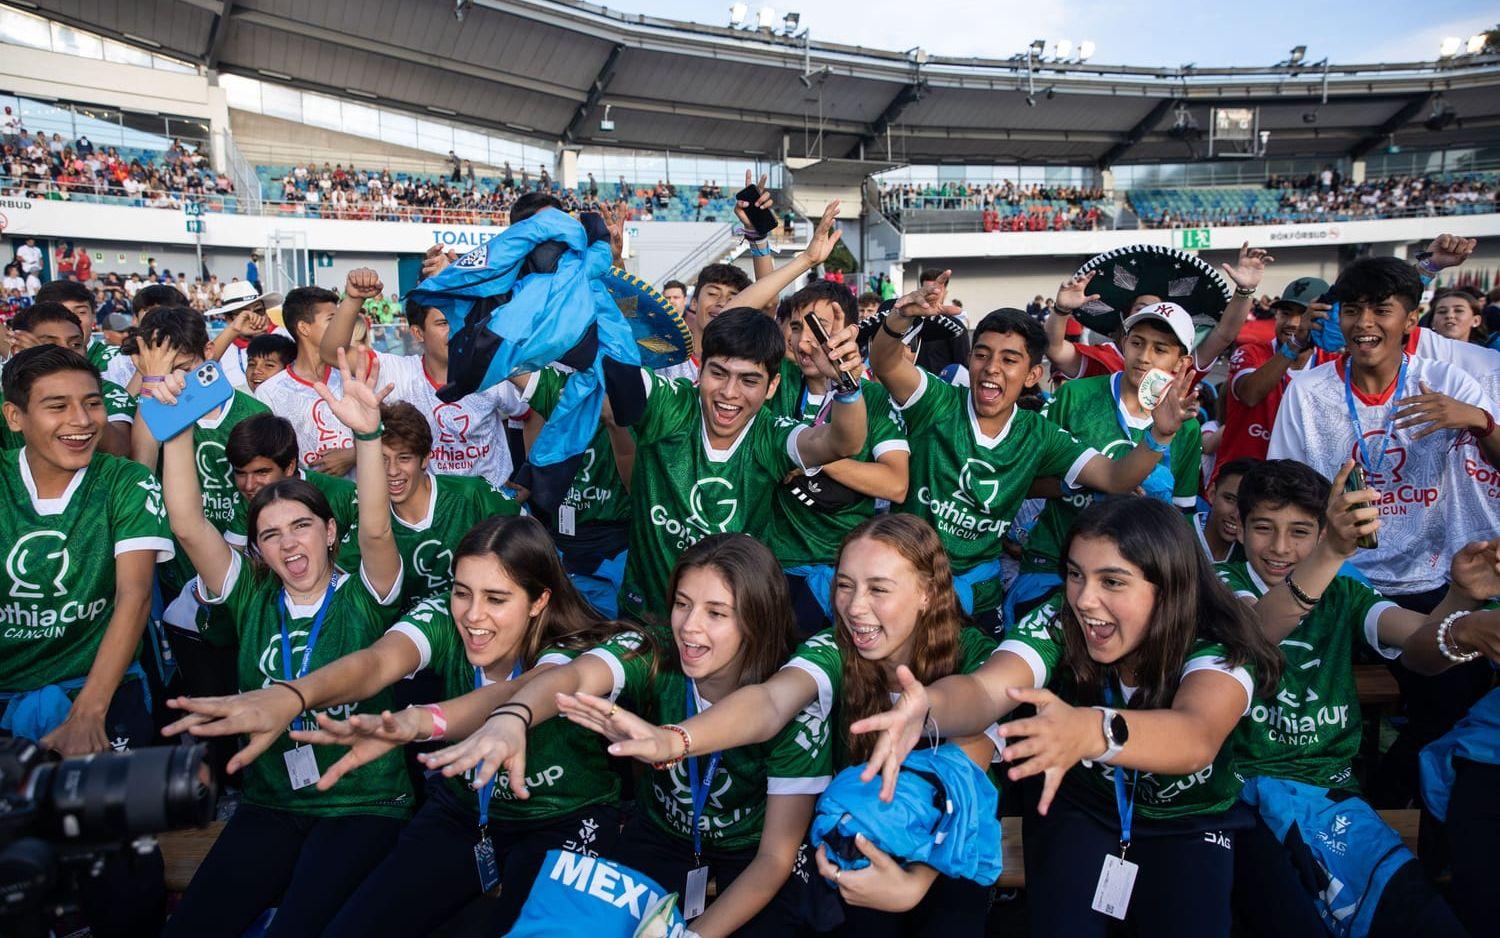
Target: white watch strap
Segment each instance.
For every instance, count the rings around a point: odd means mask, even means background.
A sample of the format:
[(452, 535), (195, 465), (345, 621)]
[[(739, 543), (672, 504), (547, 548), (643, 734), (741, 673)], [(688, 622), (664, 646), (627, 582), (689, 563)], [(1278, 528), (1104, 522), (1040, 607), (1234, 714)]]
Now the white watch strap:
[(1102, 754), (1094, 758), (1092, 762), (1110, 763), (1113, 759), (1123, 749), (1123, 745), (1114, 742), (1110, 728), (1110, 724), (1116, 714), (1115, 710), (1102, 706), (1096, 706), (1095, 709), (1101, 712), (1102, 730), (1106, 743), (1106, 748)]

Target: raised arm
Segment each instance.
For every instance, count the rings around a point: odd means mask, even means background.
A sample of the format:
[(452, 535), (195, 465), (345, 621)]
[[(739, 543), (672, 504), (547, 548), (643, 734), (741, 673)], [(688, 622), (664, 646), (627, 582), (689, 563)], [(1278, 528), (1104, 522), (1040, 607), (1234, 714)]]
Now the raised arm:
[(1247, 320), (1267, 265), (1275, 259), (1262, 249), (1250, 248), (1247, 240), (1240, 248), (1236, 264), (1221, 264), (1221, 268), (1236, 289), (1219, 321), (1193, 352), (1195, 367), (1202, 372), (1208, 370), (1220, 355), (1232, 346)]
[(266, 333), (270, 328), (269, 318), (262, 312), (252, 312), (257, 303), (239, 310), (212, 341), (208, 356), (212, 360), (220, 360), (237, 338), (249, 338)]
[[(825, 423), (802, 429), (796, 440), (802, 465), (809, 468), (819, 466), (855, 455), (864, 444), (868, 430), (867, 413), (863, 394), (857, 390), (845, 398), (834, 392), (829, 421)], [(819, 348), (814, 360), (821, 374), (832, 382), (840, 369), (847, 373), (858, 374), (862, 363), (857, 342), (858, 328), (854, 325), (846, 325), (832, 335), (828, 346)]]
[(962, 312), (961, 308), (943, 303), (946, 288), (951, 271), (945, 271), (938, 278), (898, 299), (876, 331), (870, 343), (870, 360), (877, 379), (885, 386), (894, 402), (899, 406), (905, 405), (916, 392), (922, 379), (922, 372), (915, 364), (907, 359), (902, 338), (918, 319), (925, 316), (954, 315)]
[(393, 385), (379, 386), (379, 359), (360, 356), (355, 369), (350, 370), (347, 352), (340, 347), (335, 357), (342, 382), (341, 396), (336, 396), (325, 382), (316, 382), (314, 388), (336, 417), (353, 432), (356, 457), (356, 477), (358, 512), (358, 536), (363, 574), (378, 597), (387, 597), (401, 580), (402, 564), (393, 534), (380, 438), (380, 404), (393, 389)]
[(1047, 339), (1046, 356), (1058, 372), (1068, 378), (1077, 378), (1081, 373), (1082, 357), (1073, 343), (1067, 340), (1067, 328), (1072, 318), (1072, 313), (1085, 304), (1100, 299), (1100, 294), (1087, 294), (1087, 286), (1098, 272), (1094, 271), (1082, 276), (1071, 278), (1060, 285), (1052, 310), (1048, 314), (1044, 324)]
[(357, 268), (350, 271), (346, 279), (344, 295), (337, 306), (334, 317), (325, 330), (319, 349), (320, 354), (326, 364), (333, 366), (339, 363), (338, 351), (350, 348), (357, 318), (361, 313), (365, 300), (383, 295), (383, 285), (377, 272), (369, 268)]
[(1162, 458), (1168, 458), (1171, 443), (1182, 423), (1197, 414), (1196, 389), (1188, 378), (1189, 361), (1185, 360), (1178, 365), (1173, 382), (1164, 392), (1164, 396), (1153, 413), (1153, 424), (1146, 432), (1146, 438), (1119, 460), (1098, 454), (1081, 468), (1076, 479), (1081, 486), (1112, 494), (1130, 493), (1144, 481)]
[[(774, 260), (770, 250), (762, 254), (756, 254), (753, 249), (751, 253), (753, 273), (757, 281), (772, 274), (775, 270)], [(767, 189), (768, 174), (762, 174), (756, 186), (759, 194), (754, 207), (769, 210), (774, 208), (774, 198)], [(735, 213), (745, 230), (753, 230), (747, 211), (749, 203), (737, 200), (735, 204)], [(753, 181), (752, 170), (748, 169), (745, 172), (745, 186), (749, 187)], [(755, 242), (763, 245), (771, 233), (767, 233), (766, 237)]]
[[(192, 433), (186, 429), (163, 445), (162, 473), (163, 495), (172, 532), (208, 590), (215, 595), (222, 595), (226, 578), (233, 562), (233, 551), (220, 533), (204, 515), (202, 494), (198, 478)], [(166, 377), (159, 387), (158, 398), (164, 403), (175, 403), (175, 395), (185, 387), (182, 371)]]
[(1310, 347), (1309, 333), (1315, 321), (1326, 317), (1332, 308), (1330, 304), (1314, 302), (1306, 306), (1290, 350), (1298, 354), (1295, 361), (1282, 354), (1282, 347), (1279, 343), (1276, 352), (1269, 360), (1254, 371), (1231, 379), (1229, 390), (1239, 400), (1249, 408), (1259, 404), (1274, 390), (1278, 387), (1288, 371), (1306, 359), (1305, 355)]
[(836, 220), (839, 203), (836, 199), (827, 205), (811, 239), (805, 249), (785, 264), (763, 275), (757, 271), (758, 279), (734, 298), (733, 305), (738, 307), (765, 308), (774, 304), (784, 289), (795, 282), (797, 278), (827, 260), (841, 236)]

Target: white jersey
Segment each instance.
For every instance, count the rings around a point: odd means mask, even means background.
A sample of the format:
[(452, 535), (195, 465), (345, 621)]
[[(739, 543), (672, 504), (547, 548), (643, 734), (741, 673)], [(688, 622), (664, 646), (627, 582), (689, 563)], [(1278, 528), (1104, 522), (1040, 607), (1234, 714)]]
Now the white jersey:
[(1476, 381), (1491, 399), (1500, 400), (1500, 351), (1469, 342), (1460, 341), (1446, 337), (1429, 329), (1419, 327), (1413, 331), (1414, 341), (1408, 340), (1408, 351), (1413, 357), (1430, 359), (1450, 364)]
[[(298, 376), (289, 367), (265, 381), (256, 389), (255, 396), (275, 414), (288, 420), (296, 430), (301, 465), (306, 468), (316, 456), (328, 451), (353, 447), (352, 433), (333, 413), (311, 384)], [(341, 378), (337, 369), (325, 368), (324, 380), (336, 396), (341, 393)]]
[(102, 373), (103, 378), (116, 384), (123, 388), (126, 387), (135, 374), (137, 369), (130, 355), (117, 354), (106, 365)]
[[(1391, 429), (1389, 438), (1384, 435), (1397, 400), (1420, 393), (1419, 383), (1494, 414), (1495, 404), (1475, 380), (1450, 365), (1431, 358), (1411, 357), (1404, 386), (1377, 397), (1354, 392), (1359, 424), (1373, 467), (1366, 466), (1367, 483), (1380, 493), (1381, 524), (1378, 549), (1358, 551), (1350, 560), (1380, 592), (1395, 595), (1423, 592), (1444, 585), (1452, 555), (1469, 541), (1485, 536), (1487, 516), (1472, 509), (1477, 490), (1475, 477), (1464, 472), (1458, 453), (1471, 440), (1468, 434), (1446, 429), (1416, 441), (1412, 435), (1422, 427)], [(1281, 403), (1268, 449), (1268, 457), (1299, 460), (1332, 481), (1349, 458), (1361, 459), (1355, 431), (1347, 409), (1342, 359), (1293, 374)]]
[(436, 394), (440, 386), (428, 375), (421, 355), (401, 356), (377, 352), (381, 383), (395, 384), (390, 400), (411, 403), (427, 418), (433, 437), (430, 470), (436, 474), (479, 475), (498, 488), (507, 483), (514, 469), (505, 434), (506, 419), (525, 414), (529, 408), (514, 385), (506, 381), (451, 403), (440, 400)]
[(677, 364), (654, 370), (656, 375), (669, 379), (679, 379), (684, 378), (697, 385), (700, 372), (700, 366), (697, 360), (691, 357)]

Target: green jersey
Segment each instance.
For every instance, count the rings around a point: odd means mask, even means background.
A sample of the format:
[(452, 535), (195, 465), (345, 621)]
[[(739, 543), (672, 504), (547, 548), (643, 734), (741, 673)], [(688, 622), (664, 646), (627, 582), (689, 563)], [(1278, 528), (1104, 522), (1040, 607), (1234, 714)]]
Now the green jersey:
[[(418, 601), (447, 592), (452, 582), (453, 550), (468, 531), (481, 521), (493, 515), (519, 515), (519, 505), (497, 489), (483, 476), (428, 475), (429, 493), (422, 517), (414, 522), (405, 521), (391, 508), (392, 532), (406, 572), (397, 605), (402, 611), (410, 608)], [(350, 530), (341, 544), (338, 557), (341, 566), (356, 566), (360, 553), (356, 530)]]
[[(395, 595), (399, 593), (399, 582), (384, 601), (374, 596), (360, 574), (336, 573), (334, 591), (309, 656), (306, 645), (322, 601), (303, 606), (290, 602), (276, 576), (251, 570), (238, 552), (234, 552), (222, 595), (209, 597), (206, 585), (200, 589), (200, 598), (212, 606), (222, 606), (228, 614), (198, 617), (205, 639), (220, 645), (236, 645), (237, 682), (242, 693), (294, 678), (307, 657), (306, 674), (373, 644), (396, 617)], [(248, 766), (243, 775), (246, 802), (298, 814), (337, 816), (366, 814), (400, 818), (410, 816), (414, 801), (400, 749), (393, 750), (348, 774), (327, 793), (311, 785), (293, 790), (284, 754), (298, 745), (283, 733), (267, 751)], [(300, 718), (314, 726), (317, 712), (342, 720), (356, 713), (377, 714), (395, 707), (391, 690), (385, 689), (363, 701), (309, 711)], [(344, 746), (312, 746), (320, 774), (345, 754)], [(281, 622), (284, 615), (291, 655), (288, 661), (281, 639)]]
[[(1236, 804), (1242, 784), (1235, 767), (1234, 748), (1227, 740), (1211, 764), (1196, 774), (1179, 776), (1132, 771), (1136, 809), (1142, 818), (1161, 820), (1223, 813)], [(1031, 666), (1035, 687), (1051, 687), (1063, 701), (1073, 704), (1079, 699), (1070, 671), (1058, 667), (1063, 662), (1066, 634), (1059, 613), (1064, 600), (1060, 590), (1009, 629), (998, 650), (1015, 654)], [(1114, 767), (1100, 762), (1072, 767), (1065, 778), (1064, 789), (1104, 810), (1115, 810)], [(1245, 695), (1245, 712), (1249, 713), (1254, 684), (1247, 669), (1226, 663), (1224, 646), (1200, 640), (1193, 643), (1180, 672), (1182, 679), (1199, 670), (1217, 671), (1233, 678), (1241, 685)], [(1136, 688), (1123, 687), (1124, 707), (1127, 711)]]
[[(994, 437), (986, 436), (981, 429), (967, 389), (951, 385), (923, 371), (917, 390), (900, 407), (913, 445), (908, 496), (901, 509), (927, 520), (937, 530), (957, 575), (966, 574), (1002, 556), (1001, 541), (1036, 478), (1058, 476), (1072, 486), (1081, 470), (1098, 452), (1037, 413), (1015, 408), (1003, 429)], [(973, 583), (975, 615), (999, 607), (1003, 591), (998, 575)]]
[[(845, 536), (855, 527), (872, 516), (877, 508), (874, 497), (864, 497), (850, 505), (830, 510), (804, 504), (783, 484), (776, 488), (776, 502), (770, 530), (764, 540), (784, 567), (808, 564), (831, 564)], [(866, 406), (868, 429), (865, 443), (853, 459), (862, 462), (874, 462), (888, 452), (909, 452), (904, 423), (882, 384), (862, 380), (861, 387)], [(813, 395), (807, 392), (801, 369), (794, 363), (784, 360), (777, 395), (767, 403), (773, 413), (811, 426), (830, 400), (828, 395)], [(814, 484), (818, 476), (810, 473), (808, 484)]]
[[(1243, 777), (1270, 776), (1343, 791), (1358, 791), (1351, 763), (1360, 746), (1362, 727), (1360, 707), (1352, 669), (1355, 646), (1362, 641), (1388, 660), (1400, 656), (1401, 648), (1384, 646), (1378, 638), (1378, 621), (1386, 611), (1397, 608), (1372, 588), (1349, 577), (1336, 576), (1324, 591), (1318, 603), (1279, 645), (1285, 664), (1274, 700), (1255, 700), (1247, 718), (1240, 721), (1233, 738), (1238, 770)], [(1238, 596), (1259, 600), (1269, 588), (1247, 562), (1217, 564), (1220, 577)]]
[(91, 341), (86, 350), (86, 357), (99, 371), (103, 372), (119, 354), (119, 348), (102, 341)]
[(697, 387), (687, 380), (670, 380), (643, 370), (648, 395), (644, 414), (631, 430), (637, 444), (631, 492), (630, 545), (621, 594), (621, 612), (639, 619), (664, 616), (669, 608), (663, 593), (678, 555), (708, 534), (735, 532), (764, 532), (770, 528), (774, 490), (792, 469), (802, 468), (796, 442), (804, 426), (765, 410), (753, 416), (729, 449), (710, 449)]
[(1240, 563), (1245, 561), (1246, 557), (1242, 543), (1235, 541), (1230, 546), (1224, 557), (1215, 557), (1204, 533), (1209, 520), (1210, 512), (1197, 512), (1193, 517), (1193, 526), (1198, 542), (1204, 553), (1211, 563)]
[[(526, 772), (530, 798), (524, 801), (515, 798), (504, 773), (498, 775), (490, 804), (490, 816), (497, 819), (535, 821), (569, 814), (593, 804), (617, 802), (620, 791), (620, 778), (610, 765), (604, 738), (559, 716), (534, 726), (527, 735)], [(443, 682), (445, 695), (449, 700), (476, 690), (476, 668), (467, 660), (464, 645), (450, 611), (450, 597), (447, 593), (422, 601), (391, 628), (409, 637), (422, 655), (420, 668), (430, 668)], [(478, 794), (464, 777), (446, 779), (452, 793), (478, 814)], [(531, 667), (566, 664), (579, 654), (578, 650), (544, 649)], [(480, 673), (481, 685), (492, 683)]]
[[(137, 402), (124, 388), (113, 382), (101, 378), (100, 381), (107, 423), (117, 423), (132, 424), (135, 418)], [(0, 449), (9, 450), (17, 450), (26, 444), (22, 433), (11, 430), (7, 424), (0, 420)], [(0, 395), (0, 403), (3, 403), (3, 395)]]
[[(602, 422), (583, 453), (582, 462), (562, 503), (563, 508), (571, 511), (571, 527), (564, 519), (568, 511), (559, 512), (559, 524), (569, 536), (577, 533), (577, 529), (587, 525), (624, 522), (631, 516), (628, 495), (619, 473), (608, 432)], [(550, 367), (537, 371), (527, 389), (529, 405), (545, 419), (549, 419), (557, 406), (568, 377)]]
[(117, 556), (136, 551), (152, 551), (156, 560), (170, 559), (174, 551), (159, 482), (146, 468), (130, 460), (96, 452), (87, 466), (76, 473), (66, 491), (58, 498), (39, 498), (24, 448), (0, 453), (0, 542), (10, 546), (0, 576), (0, 691), (27, 691), (88, 675), (114, 611)]
[[(716, 772), (708, 782), (708, 796), (699, 825), (703, 846), (729, 851), (749, 850), (760, 841), (768, 795), (820, 795), (832, 778), (833, 754), (828, 744), (828, 723), (811, 705), (801, 711), (769, 741), (724, 751)], [(619, 655), (619, 647), (606, 644), (587, 653), (603, 658), (616, 676), (615, 697), (622, 693), (638, 703), (649, 722), (679, 724), (689, 718), (689, 693), (695, 714), (711, 706), (677, 667), (675, 661), (657, 661), (654, 676), (652, 655)], [(692, 842), (692, 793), (686, 763), (678, 763), (669, 769), (649, 771), (650, 794), (641, 797), (641, 807), (646, 818), (658, 828), (681, 840)], [(698, 771), (706, 772), (709, 757), (699, 756)]]
[[(1152, 425), (1151, 417), (1139, 418), (1130, 415), (1114, 392), (1121, 374), (1116, 374), (1066, 381), (1043, 410), (1046, 417), (1072, 434), (1075, 438), (1113, 459), (1120, 459), (1132, 452)], [(1061, 547), (1077, 514), (1099, 497), (1089, 491), (1076, 491), (1048, 501), (1027, 542), (1021, 571), (1057, 573)], [(1186, 421), (1173, 437), (1169, 453), (1147, 484), (1147, 493), (1155, 497), (1167, 497), (1168, 480), (1162, 478), (1160, 492), (1152, 486), (1160, 474), (1169, 473), (1171, 503), (1182, 509), (1196, 506), (1202, 463), (1201, 427), (1196, 419)]]
[[(251, 394), (236, 390), (233, 396), (218, 412), (199, 419), (192, 429), (198, 479), (202, 493), (205, 518), (222, 534), (244, 529), (246, 505), (233, 483), (232, 468), (227, 458), (225, 448), (230, 433), (238, 422), (250, 416), (270, 410)], [(178, 550), (175, 558), (162, 569), (164, 596), (173, 597), (196, 574), (184, 551)]]
[[(837, 768), (847, 767), (852, 761), (838, 705), (842, 698), (843, 659), (835, 635), (835, 627), (830, 627), (813, 635), (799, 646), (784, 668), (801, 670), (812, 678), (817, 688), (817, 698), (811, 706), (813, 714), (820, 720), (834, 723), (834, 763)], [(995, 649), (995, 642), (976, 628), (965, 627), (960, 630), (957, 662), (953, 673), (968, 674), (984, 664)], [(1005, 744), (998, 734), (998, 727), (992, 724), (984, 733), (996, 743), (997, 751)], [(889, 697), (894, 704), (900, 695), (893, 692)]]

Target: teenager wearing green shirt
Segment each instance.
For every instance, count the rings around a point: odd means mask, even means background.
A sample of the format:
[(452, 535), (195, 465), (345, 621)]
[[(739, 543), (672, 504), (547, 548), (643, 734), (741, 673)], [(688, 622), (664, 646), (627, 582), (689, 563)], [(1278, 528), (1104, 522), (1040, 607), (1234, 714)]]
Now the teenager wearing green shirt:
[(1210, 510), (1196, 513), (1193, 519), (1200, 546), (1211, 563), (1242, 562), (1245, 558), (1241, 537), (1241, 521), (1238, 506), (1238, 488), (1245, 473), (1262, 461), (1254, 457), (1239, 457), (1221, 465), (1206, 492)]
[[(198, 572), (197, 589), (205, 603), (224, 606), (229, 616), (208, 618), (208, 640), (236, 645), (239, 689), (269, 688), (295, 701), (297, 724), (308, 719), (308, 707), (295, 688), (275, 687), (374, 642), (396, 616), (404, 569), (392, 533), (380, 450), (378, 368), (356, 375), (341, 361), (342, 398), (320, 382), (318, 391), (332, 413), (354, 432), (359, 493), (361, 562), (356, 573), (344, 572), (334, 562), (339, 534), (326, 498), (306, 481), (289, 478), (262, 489), (251, 502), (247, 519), (250, 558), (233, 549), (204, 513), (191, 433), (181, 433), (163, 446), (165, 498), (173, 532)], [(345, 898), (394, 843), (414, 804), (409, 781), (398, 753), (361, 768), (340, 791), (323, 791), (313, 784), (339, 757), (336, 747), (299, 745), (279, 736), (270, 746), (275, 755), (246, 766), (243, 801), (202, 862), (164, 934), (238, 936), (268, 908), (279, 909), (271, 934), (315, 934), (333, 917)], [(161, 402), (171, 404), (186, 385), (183, 372), (142, 377)], [(344, 707), (340, 712), (378, 712), (390, 705), (389, 694), (382, 692)], [(205, 719), (191, 713), (163, 730), (172, 736)]]
[[(836, 624), (801, 644), (786, 665), (761, 683), (745, 686), (679, 724), (684, 733), (618, 718), (605, 698), (578, 695), (567, 707), (570, 717), (599, 722), (617, 742), (610, 753), (652, 762), (668, 762), (773, 740), (807, 710), (831, 727), (835, 771), (867, 758), (871, 740), (849, 734), (852, 723), (885, 709), (901, 687), (897, 674), (904, 668), (929, 681), (983, 667), (995, 644), (976, 630), (963, 627), (948, 564), (937, 535), (927, 523), (910, 515), (887, 513), (864, 522), (847, 537), (838, 556), (834, 590)], [(990, 898), (989, 885), (942, 876), (923, 864), (902, 871), (889, 856), (861, 838), (858, 845), (871, 860), (870, 868), (837, 873), (820, 857), (819, 868), (829, 881), (836, 879), (845, 904), (846, 930), (854, 934), (979, 934), (983, 929)], [(978, 725), (962, 736), (940, 722), (939, 734), (960, 746), (979, 765), (988, 767), (996, 751), (997, 729)], [(493, 749), (484, 745), (489, 728), (465, 742), (471, 759), (482, 753), (493, 759)]]
[[(859, 379), (860, 390), (865, 400), (868, 428), (864, 444), (854, 456), (806, 473), (796, 473), (775, 490), (775, 509), (770, 530), (761, 536), (785, 569), (799, 631), (805, 638), (831, 624), (831, 591), (834, 556), (847, 533), (875, 513), (877, 502), (899, 503), (906, 498), (909, 454), (904, 425), (882, 384)], [(812, 426), (828, 415), (830, 382), (816, 367), (816, 335), (806, 324), (806, 317), (815, 316), (828, 334), (857, 322), (853, 296), (843, 285), (817, 280), (792, 295), (783, 306), (789, 356), (781, 362), (781, 381), (768, 405), (774, 413)]]
[[(529, 734), (526, 721), (502, 710), (473, 739), (428, 761), (450, 774), (479, 764), (463, 756), (482, 750), (485, 767), (478, 779), (502, 765), (514, 789), (521, 775), (536, 776), (538, 731), (556, 723), (586, 727), (618, 739), (617, 723), (652, 729), (652, 724), (620, 709), (613, 701), (628, 697), (650, 721), (676, 723), (719, 705), (739, 687), (765, 679), (784, 663), (795, 639), (784, 580), (770, 551), (747, 535), (735, 533), (708, 536), (686, 550), (675, 565), (668, 589), (672, 599), (670, 646), (627, 635), (590, 650), (571, 664), (537, 677), (506, 705), (532, 720)], [(638, 870), (678, 894), (695, 932), (706, 938), (736, 935), (784, 935), (796, 929), (800, 880), (790, 879), (818, 796), (832, 776), (826, 723), (809, 710), (799, 714), (773, 737), (757, 744), (729, 748), (689, 764), (680, 759), (654, 768), (637, 794), (637, 813), (627, 822), (618, 847), (607, 856)], [(576, 701), (579, 694), (606, 701), (608, 720), (556, 719), (560, 707)], [(702, 887), (711, 874), (718, 886), (718, 897), (704, 915)]]
[[(1179, 305), (1164, 302), (1149, 305), (1125, 320), (1121, 347), (1125, 368), (1113, 374), (1067, 381), (1044, 407), (1044, 416), (1111, 459), (1131, 452), (1153, 428), (1153, 411), (1140, 400), (1141, 382), (1153, 369), (1173, 373), (1189, 359), (1194, 327), (1189, 313)], [(1092, 492), (1065, 490), (1047, 504), (1027, 540), (1019, 577), (1006, 592), (1006, 623), (1013, 622), (1060, 584), (1059, 550), (1073, 519), (1083, 507), (1096, 500)], [(1172, 440), (1167, 456), (1158, 461), (1140, 487), (1145, 494), (1189, 511), (1196, 505), (1201, 474), (1202, 446), (1200, 422), (1195, 418), (1185, 420)]]
[(1019, 310), (1001, 309), (986, 315), (975, 328), (968, 364), (970, 387), (949, 385), (917, 367), (904, 352), (902, 337), (923, 316), (950, 315), (959, 311), (940, 302), (947, 274), (900, 299), (872, 340), (870, 354), (875, 373), (903, 414), (912, 448), (908, 494), (900, 509), (928, 520), (936, 529), (952, 562), (963, 605), (980, 627), (997, 633), (1003, 590), (998, 575), (1002, 538), (1036, 480), (1056, 476), (1069, 486), (1116, 494), (1131, 492), (1145, 480), (1170, 448), (1179, 428), (1190, 413), (1191, 394), (1183, 366), (1153, 413), (1153, 426), (1130, 451), (1119, 458), (1108, 458), (1039, 414), (1015, 408), (1018, 397), (1040, 380), (1046, 338), (1039, 324)]
[[(1380, 524), (1373, 491), (1344, 492), (1347, 464), (1332, 486), (1307, 465), (1290, 460), (1268, 460), (1246, 471), (1237, 489), (1246, 560), (1218, 565), (1219, 576), (1238, 596), (1255, 607), (1267, 638), (1278, 643), (1286, 665), (1275, 694), (1257, 701), (1234, 735), (1237, 772), (1253, 787), (1262, 779), (1294, 782), (1289, 790), (1314, 803), (1337, 802), (1347, 819), (1385, 829), (1374, 809), (1360, 799), (1352, 763), (1359, 749), (1362, 723), (1352, 659), (1362, 643), (1383, 659), (1401, 659), (1412, 672), (1430, 676), (1453, 665), (1443, 653), (1437, 630), (1449, 613), (1475, 609), (1500, 590), (1493, 546), (1482, 541), (1457, 552), (1450, 566), (1450, 589), (1440, 606), (1428, 615), (1402, 609), (1362, 582), (1340, 574), (1341, 566), (1357, 552), (1356, 539), (1377, 532)], [(1320, 925), (1316, 902), (1329, 902), (1303, 886), (1294, 852), (1272, 834), (1271, 818), (1261, 818), (1236, 846), (1235, 911), (1259, 934), (1303, 934)], [(1408, 859), (1385, 890), (1400, 901), (1379, 904), (1380, 923), (1393, 934), (1424, 932), (1453, 917), (1430, 887), (1414, 856)], [(1452, 649), (1483, 647), (1500, 638), (1493, 617), (1458, 617), (1445, 639)], [(1334, 900), (1343, 904), (1358, 899), (1374, 908), (1380, 896), (1355, 893)], [(1262, 814), (1281, 803), (1273, 798)]]
[[(397, 606), (404, 613), (421, 601), (447, 592), (452, 580), (453, 547), (475, 524), (494, 514), (519, 515), (519, 504), (499, 491), (483, 476), (438, 475), (428, 469), (432, 442), (431, 427), (419, 409), (407, 402), (384, 403), (381, 408), (382, 437), (381, 447), (394, 536), (406, 573)], [(340, 563), (356, 564), (358, 539), (346, 536), (340, 552)]]
[(255, 414), (239, 422), (231, 431), (225, 445), (225, 455), (231, 467), (231, 479), (240, 496), (240, 503), (234, 520), (224, 538), (233, 546), (244, 547), (246, 543), (244, 518), (247, 506), (263, 488), (282, 480), (296, 478), (307, 482), (322, 493), (332, 509), (341, 543), (352, 543), (355, 539), (351, 533), (358, 524), (355, 482), (302, 467), (295, 429), (289, 420), (269, 412)]
[[(778, 387), (785, 342), (775, 321), (757, 309), (739, 308), (720, 313), (703, 331), (703, 369), (696, 387), (684, 380), (668, 380), (642, 369), (638, 385), (610, 390), (615, 419), (628, 425), (637, 445), (631, 482), (630, 546), (621, 595), (621, 613), (646, 621), (664, 618), (669, 608), (663, 592), (677, 555), (709, 533), (765, 532), (771, 524), (775, 488), (792, 470), (818, 467), (859, 452), (867, 432), (864, 396), (834, 397), (828, 422), (812, 427), (775, 415), (762, 406)], [(848, 326), (831, 337), (832, 346), (819, 355), (820, 365), (830, 377), (834, 371), (828, 355), (852, 368), (859, 360), (855, 329)], [(628, 407), (635, 420), (621, 420)]]
[(951, 732), (975, 732), (1025, 703), (1036, 706), (1036, 716), (1000, 724), (1011, 780), (1042, 776), (1038, 815), (1023, 822), (1032, 934), (1048, 936), (1105, 936), (1115, 921), (1095, 907), (1096, 887), (1122, 860), (1135, 865), (1134, 892), (1112, 913), (1136, 933), (1228, 936), (1235, 837), (1252, 819), (1241, 805), (1229, 736), (1256, 696), (1273, 692), (1282, 665), (1275, 649), (1261, 634), (1250, 612), (1218, 581), (1181, 513), (1159, 500), (1130, 496), (1092, 505), (1079, 515), (1063, 548), (1067, 572), (1063, 594), (1015, 627), (984, 667), (925, 686), (903, 673), (903, 694), (891, 712), (856, 723), (854, 733), (880, 732), (865, 775), (884, 774), (884, 797), (890, 797), (900, 765), (930, 719)]
[[(324, 771), (318, 787), (332, 791), (357, 778), (362, 767), (413, 741), (463, 737), (534, 677), (613, 637), (618, 627), (599, 620), (569, 582), (546, 531), (534, 517), (496, 515), (480, 522), (456, 543), (452, 592), (420, 602), (372, 644), (291, 682), (311, 706), (332, 707), (373, 695), (422, 670), (436, 675), (448, 700), (392, 713), (356, 713), (344, 721), (320, 718), (320, 728), (292, 734), (297, 740), (349, 747), (343, 756)], [(494, 853), (503, 899), (485, 906), (487, 934), (502, 934), (514, 918), (548, 849), (561, 848), (596, 855), (610, 846), (619, 827), (619, 782), (597, 737), (564, 721), (555, 721), (534, 732), (529, 798), (517, 798), (504, 783), (479, 791), (466, 778), (429, 775), (425, 801), (396, 844), (347, 902), (323, 935), (426, 934), (486, 891), (476, 868), (475, 851), (482, 839)], [(187, 702), (206, 721), (192, 730), (202, 736), (247, 733), (251, 739), (238, 761), (252, 759), (283, 734), (299, 702), (276, 687), (225, 698)]]

